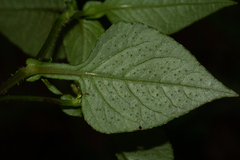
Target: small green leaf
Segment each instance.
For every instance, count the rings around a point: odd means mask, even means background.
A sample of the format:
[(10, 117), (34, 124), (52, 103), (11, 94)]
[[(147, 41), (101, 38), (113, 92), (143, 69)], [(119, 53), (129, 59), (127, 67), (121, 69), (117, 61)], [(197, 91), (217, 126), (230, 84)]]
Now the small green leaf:
[(35, 75), (33, 76), (32, 76), (26, 79), (26, 81), (31, 82), (33, 82), (39, 80), (41, 77), (41, 75)]
[[(33, 57), (35, 57), (39, 51), (47, 37), (50, 31), (51, 27), (55, 20), (61, 12), (63, 12), (66, 7), (65, 0), (50, 0), (46, 1), (38, 0), (0, 0), (0, 32), (4, 34), (9, 40), (15, 44), (25, 52)], [(63, 53), (63, 49), (58, 52)], [(52, 56), (48, 53), (48, 57)], [(51, 50), (52, 53), (55, 50)]]
[(67, 33), (64, 38), (64, 45), (67, 56), (67, 58), (70, 64), (75, 65), (79, 64), (85, 61), (89, 56), (97, 41), (100, 36), (104, 31), (104, 29), (100, 23), (98, 21), (94, 20), (78, 20), (78, 23), (69, 31)]
[(78, 117), (82, 117), (82, 110), (78, 108), (76, 109), (62, 109), (63, 112), (68, 115)]
[(65, 94), (61, 96), (61, 99), (64, 100), (73, 100), (75, 98), (71, 95), (69, 94)]
[(100, 12), (101, 8), (103, 8), (103, 3), (99, 1), (88, 1), (88, 3), (87, 1), (83, 7), (83, 11), (85, 16), (89, 19), (94, 19), (101, 18), (104, 14), (105, 16), (105, 12)]
[(47, 87), (51, 92), (57, 95), (62, 95), (64, 94), (60, 91), (46, 79), (41, 79), (42, 81)]
[[(76, 108), (72, 109), (62, 109), (63, 112), (71, 116), (75, 116), (82, 117), (82, 112), (81, 108)], [(64, 100), (71, 100), (73, 104), (78, 104), (75, 106), (79, 106), (80, 105), (77, 105), (81, 103), (81, 99), (77, 99), (72, 96), (73, 95), (67, 94), (63, 94), (65, 95), (61, 96), (61, 99)]]
[(222, 8), (236, 4), (236, 2), (229, 0), (168, 0), (125, 0), (106, 0), (104, 3), (104, 7), (100, 8), (98, 12), (105, 12), (108, 17), (113, 24), (119, 21), (134, 22), (140, 22), (156, 28), (163, 33), (167, 34), (171, 34), (180, 30), (185, 27), (202, 18)]
[(117, 148), (118, 152), (116, 155), (118, 159), (119, 160), (142, 160), (140, 159), (149, 160), (172, 160), (174, 159), (174, 155), (172, 147), (165, 133), (162, 128), (157, 128), (152, 130), (137, 132), (130, 133), (126, 135), (113, 135), (111, 140)]
[(233, 97), (238, 96), (235, 92), (229, 89), (211, 75), (195, 58), (190, 52), (171, 38), (160, 33), (157, 29), (138, 23), (119, 22), (108, 29), (105, 33), (101, 35), (95, 47), (87, 60), (83, 63), (77, 66), (72, 66), (67, 64), (49, 63), (30, 59), (26, 62), (31, 65), (30, 69), (40, 71), (40, 75), (49, 78), (72, 80), (79, 82), (82, 94), (82, 109), (85, 120), (96, 130), (105, 133), (110, 133), (129, 132), (138, 130), (139, 126), (144, 130), (163, 125), (175, 118), (183, 115), (204, 104), (223, 97)]
[(172, 147), (170, 142), (166, 142), (166, 143), (159, 146), (154, 147), (147, 149), (141, 149), (134, 151), (129, 151), (116, 154), (118, 160), (138, 160), (142, 159), (142, 157), (147, 160), (173, 160), (174, 158)]

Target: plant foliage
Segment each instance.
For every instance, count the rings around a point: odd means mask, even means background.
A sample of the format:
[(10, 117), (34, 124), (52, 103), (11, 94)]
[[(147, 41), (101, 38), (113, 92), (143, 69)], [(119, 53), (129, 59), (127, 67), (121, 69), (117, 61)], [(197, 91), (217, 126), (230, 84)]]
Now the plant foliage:
[[(109, 134), (114, 133), (131, 132), (139, 130), (145, 130), (165, 124), (175, 118), (183, 115), (204, 104), (223, 97), (234, 97), (238, 96), (235, 92), (225, 86), (211, 75), (196, 59), (190, 52), (168, 35), (176, 32), (198, 20), (222, 8), (235, 4), (235, 2), (227, 0), (124, 0), (88, 1), (83, 7), (82, 11), (77, 9), (77, 2), (73, 0), (54, 0), (44, 1), (36, 0), (32, 1), (28, 0), (1, 0), (0, 5), (0, 31), (12, 42), (32, 57), (36, 56), (38, 60), (30, 58), (26, 61), (27, 66), (21, 69), (0, 87), (0, 95), (23, 79), (33, 82), (43, 77), (42, 81), (53, 94), (60, 95), (59, 99), (43, 97), (19, 97), (15, 96), (1, 97), (1, 101), (12, 100), (25, 100), (55, 103), (67, 107), (62, 109), (68, 115), (84, 117), (85, 121), (97, 131)], [(139, 149), (135, 151), (124, 151), (116, 153), (119, 159), (153, 159), (173, 159), (171, 145), (167, 140), (166, 143), (146, 149)], [(68, 93), (62, 93), (45, 78), (68, 80), (73, 80), (71, 87), (76, 95), (74, 96)], [(42, 62), (43, 58), (53, 57), (55, 53), (55, 59), (67, 57), (69, 64), (53, 62)], [(105, 16), (114, 24), (105, 31), (98, 19)], [(62, 34), (60, 30), (72, 20), (71, 24)], [(60, 42), (55, 40), (61, 35)], [(56, 47), (52, 47), (55, 42)]]

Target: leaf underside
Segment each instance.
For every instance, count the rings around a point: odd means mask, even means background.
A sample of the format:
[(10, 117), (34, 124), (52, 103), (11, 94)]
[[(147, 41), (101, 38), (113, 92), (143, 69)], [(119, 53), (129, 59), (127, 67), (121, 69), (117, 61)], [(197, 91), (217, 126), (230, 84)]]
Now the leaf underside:
[[(163, 33), (167, 34), (171, 34), (176, 32), (198, 20), (202, 19), (204, 17), (225, 7), (230, 6), (236, 4), (236, 2), (229, 0), (173, 0), (175, 1), (167, 0), (135, 0), (106, 0), (102, 7), (108, 17), (113, 24), (119, 21), (134, 22), (140, 22), (148, 25), (152, 27), (156, 28)], [(102, 10), (99, 7), (95, 9)]]
[[(0, 0), (0, 32), (4, 34), (9, 40), (15, 44), (20, 48), (26, 53), (31, 56), (35, 57), (38, 52), (46, 39), (55, 20), (58, 17), (59, 13), (63, 12), (66, 6), (65, 4), (65, 0), (50, 0), (46, 1), (38, 0), (33, 0), (35, 1), (30, 0), (26, 1), (27, 0)], [(49, 58), (51, 54), (48, 54)], [(50, 51), (53, 52), (53, 50)], [(60, 51), (63, 52), (63, 50)]]
[(229, 89), (216, 79), (197, 61), (193, 55), (180, 44), (179, 44), (170, 37), (162, 34), (156, 29), (140, 23), (135, 23), (119, 22), (110, 27), (106, 32), (101, 35), (95, 47), (87, 60), (81, 64), (76, 66), (65, 64), (37, 62), (36, 64), (45, 67), (58, 68), (62, 70), (66, 69), (66, 75), (52, 74), (40, 74), (49, 78), (72, 80), (79, 82), (81, 93), (83, 93), (82, 100), (82, 110), (85, 120), (95, 129), (100, 132), (107, 133), (113, 133), (130, 132), (138, 130), (140, 126), (142, 130), (148, 129), (165, 124), (175, 118), (181, 116), (198, 107), (208, 102), (221, 98), (238, 96), (235, 92)]
[(175, 118), (185, 114), (194, 109), (208, 102), (221, 98), (238, 96), (235, 92), (225, 87), (222, 83), (218, 81), (202, 66), (189, 51), (172, 39), (172, 38), (162, 34), (156, 29), (140, 23), (135, 23), (119, 22), (110, 27), (105, 33), (101, 35), (95, 47), (87, 60), (81, 64), (76, 66), (65, 64), (42, 62), (34, 60), (27, 60), (29, 67), (38, 67), (55, 68), (60, 69), (62, 73), (54, 74), (40, 74), (43, 76), (50, 78), (70, 80), (74, 80), (79, 83), (82, 95), (82, 110), (85, 120), (95, 129), (100, 132), (107, 133), (131, 132), (140, 129), (144, 130), (165, 124)]
[(138, 23), (133, 24), (124, 22), (119, 22), (108, 29), (100, 38), (89, 58), (83, 64), (76, 66), (78, 71), (85, 71), (92, 74), (82, 75), (78, 80), (81, 86), (81, 92), (90, 94), (82, 97), (82, 108), (85, 120), (95, 129), (101, 132), (108, 133), (129, 132), (137, 130), (140, 126), (144, 129), (148, 129), (162, 125), (177, 117), (181, 116), (198, 107), (208, 102), (224, 97), (228, 97), (237, 96), (237, 94), (223, 85), (212, 76), (186, 49), (171, 38), (162, 34), (158, 31), (145, 25)]

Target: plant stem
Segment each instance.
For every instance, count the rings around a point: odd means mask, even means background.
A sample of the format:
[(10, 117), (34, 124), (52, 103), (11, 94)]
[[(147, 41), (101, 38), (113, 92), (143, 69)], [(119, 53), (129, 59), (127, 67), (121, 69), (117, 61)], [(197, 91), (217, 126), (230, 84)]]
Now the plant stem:
[[(72, 68), (67, 69), (59, 68), (58, 69), (59, 65), (58, 63), (41, 62), (34, 59), (28, 59), (27, 62), (27, 67), (22, 68), (20, 69), (11, 77), (1, 85), (0, 86), (0, 95), (4, 93), (10, 88), (21, 81), (28, 77), (39, 74), (65, 75), (69, 75), (78, 76), (90, 74), (88, 73), (75, 70)], [(71, 66), (69, 65), (65, 64), (67, 65), (65, 66)], [(61, 65), (63, 65), (64, 64), (59, 64)]]
[(41, 61), (42, 61), (52, 46), (56, 40), (60, 32), (64, 25), (70, 21), (70, 17), (74, 15), (75, 5), (76, 4), (67, 3), (68, 9), (68, 11), (61, 14), (55, 21), (47, 38), (42, 47), (36, 56), (36, 60), (37, 59)]
[(0, 95), (6, 92), (7, 92), (7, 90), (16, 84), (23, 80), (31, 75), (29, 71), (27, 71), (27, 67), (19, 69), (12, 77), (11, 77), (0, 86)]
[(38, 53), (36, 57), (36, 59), (40, 60), (44, 60), (43, 59), (46, 55), (51, 47), (54, 43), (57, 38), (58, 35), (61, 30), (62, 26), (63, 28), (63, 24), (65, 24), (68, 20), (68, 18), (64, 15), (67, 13), (64, 13), (58, 17), (54, 23), (52, 28), (51, 29), (51, 30), (45, 42), (42, 47)]
[(76, 109), (76, 107), (80, 107), (80, 100), (63, 100), (55, 98), (46, 97), (30, 96), (20, 96), (13, 95), (9, 96), (6, 96), (0, 97), (0, 102), (3, 101), (11, 101), (13, 100), (20, 101), (18, 100), (23, 101), (32, 101), (37, 102), (50, 103), (59, 105), (64, 106), (70, 106), (68, 107), (63, 107), (63, 109)]

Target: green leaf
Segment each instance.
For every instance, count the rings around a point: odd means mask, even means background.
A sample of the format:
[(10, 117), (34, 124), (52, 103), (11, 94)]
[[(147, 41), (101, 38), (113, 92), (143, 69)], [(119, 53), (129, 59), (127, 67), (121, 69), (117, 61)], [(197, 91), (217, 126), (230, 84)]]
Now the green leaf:
[(118, 147), (119, 153), (116, 154), (118, 160), (169, 160), (173, 160), (174, 158), (173, 150), (170, 142), (169, 142), (167, 137), (164, 131), (160, 128), (155, 128), (157, 129), (139, 132), (134, 132), (126, 135), (126, 134), (122, 135), (118, 135), (114, 138), (118, 138), (119, 140), (115, 142), (113, 138), (113, 140), (110, 142), (114, 141), (114, 145)]
[(128, 132), (137, 130), (140, 124), (143, 129), (148, 129), (162, 125), (175, 118), (185, 114), (194, 109), (206, 103), (222, 97), (226, 97), (237, 96), (237, 94), (224, 86), (218, 81), (181, 45), (176, 42), (171, 38), (162, 34), (157, 30), (138, 23), (134, 24), (120, 22), (108, 29), (100, 38), (88, 60), (77, 69), (88, 72), (88, 75), (80, 76), (81, 92), (90, 94), (82, 97), (82, 108), (85, 120), (94, 128), (101, 132), (107, 133)]
[[(194, 109), (208, 102), (224, 97), (231, 97), (238, 96), (235, 92), (227, 88), (220, 82), (215, 79), (186, 49), (171, 38), (162, 34), (157, 30), (146, 25), (135, 23), (119, 22), (108, 29), (99, 39), (89, 58), (82, 64), (77, 66), (73, 66), (65, 64), (51, 63), (45, 63), (30, 59), (26, 62), (31, 67), (41, 70), (41, 75), (49, 78), (53, 78), (78, 81), (80, 85), (82, 94), (82, 109), (85, 120), (95, 129), (104, 133), (110, 133), (129, 132), (138, 130), (139, 126), (144, 130), (163, 125), (175, 118), (185, 114)], [(41, 66), (41, 69), (36, 68)]]
[(104, 29), (100, 23), (98, 21), (94, 20), (78, 20), (78, 23), (69, 31), (67, 33), (64, 37), (64, 45), (67, 56), (67, 58), (70, 64), (75, 65), (79, 64), (85, 61), (89, 56), (97, 41), (100, 36), (104, 31)]
[(139, 160), (143, 158), (147, 160), (173, 160), (174, 158), (171, 144), (172, 143), (168, 142), (164, 144), (163, 144), (160, 146), (158, 146), (151, 148), (143, 150), (139, 150), (127, 152), (121, 152), (123, 153), (116, 154), (118, 158), (118, 160)]
[(103, 6), (103, 3), (99, 1), (89, 1), (85, 3), (83, 7), (83, 11), (85, 16), (86, 14), (87, 18), (94, 19), (102, 17), (104, 14), (105, 16), (105, 12), (99, 12)]
[(62, 109), (63, 112), (68, 115), (78, 117), (82, 117), (82, 110), (78, 108), (79, 109)]
[[(76, 108), (72, 109), (62, 109), (63, 112), (71, 116), (75, 116), (82, 117), (82, 112), (81, 108)], [(61, 96), (61, 99), (64, 100), (72, 100), (73, 102), (73, 104), (77, 104), (81, 103), (81, 99), (77, 99), (72, 96), (73, 95), (67, 94), (63, 94), (65, 95)]]
[(46, 79), (41, 79), (42, 81), (47, 87), (51, 92), (57, 95), (62, 95), (64, 94), (60, 91)]
[[(99, 9), (99, 13), (105, 12), (112, 23), (115, 23), (119, 21), (134, 22), (140, 22), (148, 25), (152, 27), (156, 28), (163, 33), (167, 34), (171, 34), (180, 30), (185, 27), (202, 18), (222, 8), (236, 4), (236, 2), (229, 0), (168, 0), (130, 0), (106, 0), (103, 7)], [(97, 10), (98, 8), (94, 9)]]
[[(35, 57), (46, 39), (55, 20), (61, 12), (63, 12), (66, 7), (65, 2), (67, 0), (50, 0), (46, 1), (38, 0), (10, 0), (12, 1), (6, 0), (0, 0), (0, 30), (9, 40), (15, 44), (20, 48), (26, 53), (31, 56)], [(50, 55), (48, 53), (48, 58)], [(53, 52), (54, 50), (50, 51)], [(63, 52), (63, 50), (60, 51)]]

